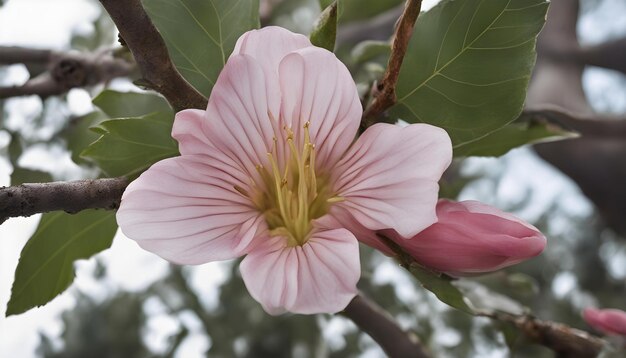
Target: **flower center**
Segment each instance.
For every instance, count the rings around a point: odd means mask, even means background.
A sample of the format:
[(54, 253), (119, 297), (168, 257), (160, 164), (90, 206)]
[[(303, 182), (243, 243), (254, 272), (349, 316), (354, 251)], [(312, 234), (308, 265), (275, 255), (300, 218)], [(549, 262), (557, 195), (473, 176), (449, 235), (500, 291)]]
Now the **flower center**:
[(299, 147), (294, 139), (294, 132), (289, 128), (283, 128), (285, 136), (285, 149), (288, 153), (284, 167), (281, 171), (278, 159), (277, 142), (275, 137), (272, 150), (267, 155), (270, 165), (270, 169), (259, 165), (257, 168), (265, 185), (265, 190), (253, 200), (259, 209), (263, 212), (270, 230), (270, 235), (287, 237), (289, 246), (303, 245), (307, 241), (312, 230), (312, 221), (326, 214), (331, 203), (342, 200), (331, 193), (328, 174), (316, 173), (315, 166), (316, 145), (310, 142), (309, 127), (310, 123), (308, 121), (303, 127), (303, 144)]

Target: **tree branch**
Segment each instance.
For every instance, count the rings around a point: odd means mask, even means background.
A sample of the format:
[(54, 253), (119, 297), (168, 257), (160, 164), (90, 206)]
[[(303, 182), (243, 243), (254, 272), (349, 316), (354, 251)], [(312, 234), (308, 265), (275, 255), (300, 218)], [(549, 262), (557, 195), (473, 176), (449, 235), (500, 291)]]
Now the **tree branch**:
[(170, 59), (165, 42), (143, 8), (140, 0), (99, 0), (116, 25), (124, 42), (128, 46), (134, 57), (147, 85), (163, 95), (176, 111), (190, 108), (205, 109), (207, 105), (207, 99), (189, 84), (179, 73)]
[(49, 62), (52, 55), (53, 51), (44, 49), (35, 49), (12, 46), (0, 46), (0, 64), (5, 65), (24, 63), (42, 63), (44, 64)]
[(602, 67), (619, 71), (626, 74), (626, 38), (621, 38), (597, 45), (582, 48), (579, 56), (575, 57), (583, 64)]
[(365, 112), (363, 118), (365, 128), (376, 122), (375, 118), (391, 106), (396, 103), (396, 96), (395, 89), (398, 79), (401, 66), (408, 47), (409, 41), (413, 32), (413, 29), (421, 8), (422, 0), (407, 0), (402, 14), (398, 21), (398, 25), (393, 38), (392, 46), (392, 50), (385, 73), (381, 82), (376, 88), (374, 98), (372, 102)]
[(63, 53), (47, 50), (39, 50), (14, 47), (0, 47), (0, 63), (6, 64), (21, 63), (47, 63), (48, 70), (29, 80), (22, 86), (0, 87), (0, 99), (26, 95), (38, 95), (44, 98), (49, 96), (63, 94), (72, 88), (89, 86), (108, 81), (114, 78), (129, 75), (135, 66), (122, 58), (113, 57), (112, 50), (100, 50), (93, 53), (81, 53), (75, 52)]
[(382, 308), (372, 301), (362, 295), (357, 295), (348, 305), (342, 313), (349, 318), (363, 331), (369, 335), (373, 340), (377, 342), (389, 357), (415, 357), (424, 358), (431, 357), (426, 352), (415, 335), (404, 331)]
[(595, 64), (620, 70), (624, 67), (613, 62), (625, 57), (623, 49), (619, 52), (618, 47), (624, 44), (624, 40), (618, 40), (590, 49), (579, 49), (576, 30), (578, 18), (579, 2), (570, 0), (553, 0), (550, 5), (546, 25), (538, 38), (538, 56), (532, 79), (527, 93), (526, 110), (540, 110), (547, 107), (560, 108), (560, 112), (575, 114), (575, 116), (550, 116), (558, 121), (567, 122), (582, 135), (578, 138), (537, 144), (533, 147), (538, 155), (574, 180), (584, 193), (595, 205), (607, 225), (622, 235), (626, 235), (626, 222), (623, 218), (626, 214), (626, 188), (623, 184), (626, 179), (626, 168), (621, 164), (626, 153), (626, 142), (625, 138), (626, 122), (615, 120), (610, 123), (609, 118), (595, 112), (587, 101), (582, 85), (582, 74), (586, 64)]
[(11, 217), (28, 216), (39, 213), (62, 210), (72, 214), (87, 209), (116, 209), (119, 205), (122, 194), (129, 182), (126, 178), (115, 178), (88, 180), (82, 180), (67, 182), (38, 183), (34, 184), (22, 184), (18, 186), (0, 188), (0, 224)]
[(549, 348), (556, 352), (558, 357), (596, 357), (602, 350), (605, 343), (602, 339), (593, 336), (583, 331), (568, 326), (563, 324), (549, 321), (543, 321), (528, 315), (513, 315), (506, 313), (499, 312), (491, 314), (484, 314), (484, 316), (503, 322), (510, 323), (516, 327), (527, 337), (533, 341)]

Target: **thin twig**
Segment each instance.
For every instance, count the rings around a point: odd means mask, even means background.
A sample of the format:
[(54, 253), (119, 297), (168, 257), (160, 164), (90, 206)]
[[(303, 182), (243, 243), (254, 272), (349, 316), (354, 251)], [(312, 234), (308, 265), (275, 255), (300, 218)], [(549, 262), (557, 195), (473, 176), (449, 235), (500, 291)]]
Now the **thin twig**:
[(119, 205), (122, 194), (129, 182), (126, 178), (116, 178), (88, 180), (82, 180), (67, 182), (59, 182), (24, 184), (17, 186), (0, 188), (0, 224), (11, 217), (28, 216), (39, 213), (62, 210), (72, 214), (87, 209), (116, 209)]
[(402, 14), (398, 21), (398, 25), (394, 34), (391, 53), (385, 73), (381, 82), (377, 85), (374, 98), (371, 104), (366, 110), (363, 116), (363, 123), (364, 127), (368, 127), (376, 122), (376, 117), (395, 104), (397, 99), (395, 89), (398, 79), (402, 63), (407, 50), (414, 26), (421, 9), (422, 0), (407, 0)]
[(409, 332), (405, 332), (393, 319), (388, 313), (375, 303), (362, 295), (357, 295), (348, 305), (342, 313), (349, 318), (363, 331), (372, 337), (373, 340), (377, 342), (389, 357), (413, 357), (424, 358), (431, 357), (426, 352), (415, 335)]
[(111, 49), (104, 49), (89, 53), (70, 52), (66, 53), (47, 50), (28, 49), (16, 47), (0, 47), (0, 64), (20, 63), (45, 65), (48, 69), (20, 86), (0, 87), (0, 99), (28, 95), (38, 95), (43, 98), (50, 96), (63, 94), (72, 88), (90, 86), (106, 82), (114, 78), (129, 75), (134, 68), (133, 64), (122, 58), (115, 57)]
[(501, 322), (505, 322), (513, 325), (519, 329), (526, 337), (535, 342), (551, 349), (557, 353), (559, 357), (596, 357), (602, 351), (605, 341), (588, 333), (557, 322), (544, 321), (528, 315), (514, 315), (500, 312), (496, 312), (491, 314), (482, 314), (485, 316)]
[(145, 11), (140, 0), (99, 0), (109, 14), (116, 25), (124, 42), (132, 53), (143, 76), (143, 83), (163, 95), (176, 111), (190, 108), (205, 109), (207, 105), (207, 99), (189, 84), (179, 73), (170, 59), (166, 45), (163, 39)]

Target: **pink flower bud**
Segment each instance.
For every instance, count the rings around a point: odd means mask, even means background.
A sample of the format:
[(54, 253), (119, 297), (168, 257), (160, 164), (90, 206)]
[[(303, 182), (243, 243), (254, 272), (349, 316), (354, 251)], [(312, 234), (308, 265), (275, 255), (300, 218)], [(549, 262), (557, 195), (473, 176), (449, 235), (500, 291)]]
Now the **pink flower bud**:
[(490, 272), (519, 263), (540, 254), (546, 245), (546, 239), (537, 228), (511, 215), (476, 201), (455, 202), (446, 200), (439, 200), (436, 210), (439, 221), (408, 240), (394, 236), (394, 241), (398, 244), (419, 263), (429, 268), (455, 276), (462, 276)]
[(589, 325), (598, 330), (610, 334), (626, 336), (626, 312), (615, 309), (606, 309), (600, 310), (598, 309), (588, 308), (583, 311), (583, 318)]

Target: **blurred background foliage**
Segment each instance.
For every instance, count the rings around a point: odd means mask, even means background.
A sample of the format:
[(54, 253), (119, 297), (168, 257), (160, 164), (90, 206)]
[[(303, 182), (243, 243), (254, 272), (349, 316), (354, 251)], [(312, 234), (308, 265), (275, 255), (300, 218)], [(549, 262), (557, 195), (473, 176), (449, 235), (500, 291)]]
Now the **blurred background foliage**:
[[(182, 357), (184, 346), (197, 341), (203, 352), (213, 357), (377, 357), (383, 354), (374, 342), (341, 315), (300, 316), (296, 315), (268, 316), (248, 294), (239, 275), (236, 262), (220, 264), (224, 277), (214, 288), (215, 299), (209, 299), (190, 282), (196, 268), (171, 266), (166, 274), (138, 291), (107, 286), (105, 292), (74, 287), (75, 307), (61, 313), (62, 335), (56, 336), (41, 332), (37, 354), (44, 357)], [(524, 148), (497, 159), (459, 160), (447, 174), (442, 189), (443, 196), (478, 199), (532, 220), (550, 239), (546, 251), (539, 257), (506, 270), (472, 279), (527, 306), (534, 315), (589, 330), (580, 317), (580, 310), (589, 306), (626, 308), (626, 240), (605, 227), (592, 206), (574, 186), (558, 172), (541, 163), (530, 149)], [(389, 312), (404, 328), (414, 331), (437, 357), (550, 357), (554, 354), (544, 347), (530, 344), (506, 325), (460, 312), (443, 304), (391, 260), (366, 247), (362, 247), (363, 273), (359, 288)], [(24, 114), (15, 100), (0, 101), (0, 153), (12, 167), (11, 184), (94, 177), (100, 175), (93, 165), (75, 154), (99, 136), (85, 137), (85, 128), (98, 124), (105, 118), (106, 109), (96, 103), (100, 110), (76, 116), (67, 101), (71, 94), (43, 99), (28, 97), (27, 101), (36, 102), (34, 110)], [(366, 96), (372, 82), (382, 74), (389, 52), (388, 38), (391, 32), (386, 19), (398, 17), (401, 0), (343, 0), (340, 7), (338, 47), (336, 53), (351, 68), (362, 94)], [(318, 0), (262, 0), (261, 5), (261, 25), (278, 25), (306, 34), (319, 14), (320, 6)], [(115, 28), (106, 13), (101, 10), (90, 31), (73, 35), (70, 48), (92, 51), (103, 46), (112, 46), (116, 40)], [(27, 159), (42, 151), (53, 157), (70, 156), (78, 166), (45, 166)], [(603, 95), (587, 84), (593, 106), (598, 102), (599, 110), (625, 111), (625, 103), (602, 102)], [(582, 18), (600, 17), (597, 8), (619, 6), (612, 0), (584, 1)], [(97, 283), (108, 275), (108, 264), (96, 257), (97, 267), (89, 272)], [(621, 74), (608, 73), (616, 78), (610, 90), (626, 97), (626, 81)], [(541, 184), (524, 178), (523, 174), (554, 181), (567, 189), (541, 188)], [(43, 69), (26, 67), (29, 77), (35, 77)], [(102, 90), (101, 86), (86, 90), (92, 99)], [(597, 26), (610, 25), (610, 20), (598, 18), (592, 22)], [(359, 33), (356, 29), (368, 23), (369, 33)], [(0, 67), (0, 81), (8, 70)], [(127, 83), (117, 88), (133, 88)]]

